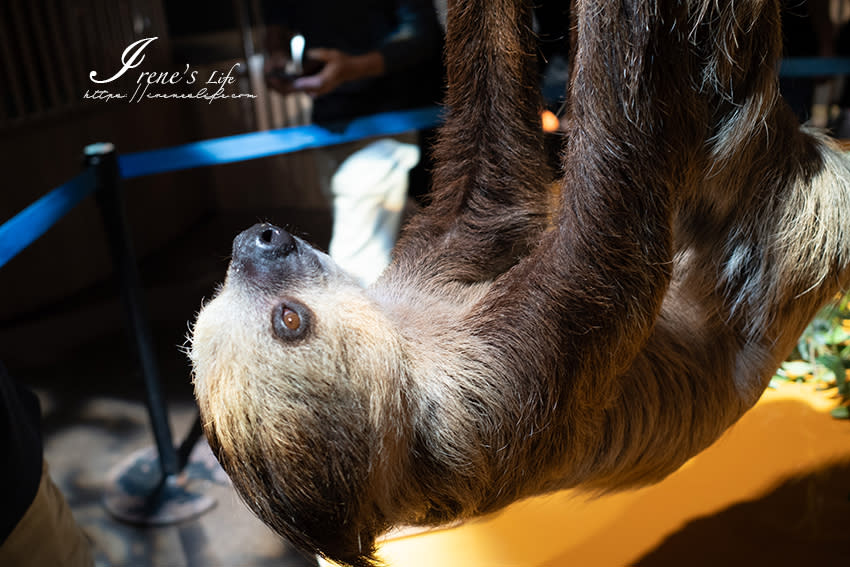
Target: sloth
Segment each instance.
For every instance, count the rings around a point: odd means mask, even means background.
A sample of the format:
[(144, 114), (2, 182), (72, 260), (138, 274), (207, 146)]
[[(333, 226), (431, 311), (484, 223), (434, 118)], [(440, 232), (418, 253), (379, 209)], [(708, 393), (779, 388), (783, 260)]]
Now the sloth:
[(190, 338), (195, 390), (207, 439), (243, 500), (266, 524), (304, 550), (355, 567), (375, 565), (375, 538), (394, 525), (436, 525), (494, 512), (524, 497), (572, 487), (598, 493), (640, 486), (662, 479), (712, 442), (754, 404), (810, 319), (848, 283), (850, 236), (841, 218), (850, 207), (850, 162), (829, 138), (800, 126), (776, 90), (781, 40), (778, 1), (579, 0), (574, 7), (573, 51), (560, 173), (548, 169), (539, 123), (540, 98), (529, 2), (521, 0), (459, 0), (450, 3), (446, 41), (447, 91), (430, 204), (406, 225), (389, 266), (378, 281), (365, 290), (326, 255), (278, 227), (260, 223), (237, 236), (225, 282), (198, 315)]

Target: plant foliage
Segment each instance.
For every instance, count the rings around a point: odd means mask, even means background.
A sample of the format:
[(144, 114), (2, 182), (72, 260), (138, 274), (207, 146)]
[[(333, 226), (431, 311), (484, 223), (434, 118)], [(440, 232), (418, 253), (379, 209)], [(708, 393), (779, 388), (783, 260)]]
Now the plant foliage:
[(777, 381), (817, 381), (826, 389), (836, 389), (841, 404), (831, 412), (834, 417), (841, 419), (850, 419), (850, 385), (847, 374), (850, 367), (850, 293), (835, 303), (824, 308), (803, 332), (793, 352), (777, 371), (771, 382), (774, 388)]

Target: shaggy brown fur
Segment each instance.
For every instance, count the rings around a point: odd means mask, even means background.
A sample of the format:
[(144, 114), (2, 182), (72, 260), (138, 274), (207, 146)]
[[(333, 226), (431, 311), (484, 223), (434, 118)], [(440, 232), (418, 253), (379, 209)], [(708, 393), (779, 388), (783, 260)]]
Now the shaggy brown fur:
[(372, 288), (362, 291), (323, 254), (274, 227), (259, 225), (237, 237), (226, 284), (197, 318), (192, 345), (196, 390), (208, 438), (244, 500), (266, 523), (304, 549), (359, 567), (372, 563), (375, 537), (394, 524), (433, 524), (495, 511), (520, 498), (568, 487), (610, 491), (657, 481), (704, 448), (752, 406), (810, 318), (847, 283), (850, 237), (839, 217), (850, 207), (850, 165), (830, 141), (799, 127), (777, 93), (775, 69), (781, 48), (777, 1), (578, 1), (561, 201), (551, 209), (539, 123), (535, 48), (528, 7), (520, 0), (465, 0), (451, 4), (447, 36), (448, 114), (438, 147), (434, 202), (406, 229), (392, 265)]

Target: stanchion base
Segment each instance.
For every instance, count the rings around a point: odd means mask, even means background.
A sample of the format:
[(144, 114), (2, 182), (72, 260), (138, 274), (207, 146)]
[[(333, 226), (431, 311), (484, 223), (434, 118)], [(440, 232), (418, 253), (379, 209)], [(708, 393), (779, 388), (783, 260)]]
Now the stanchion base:
[(153, 526), (173, 524), (194, 518), (211, 509), (215, 504), (215, 499), (205, 494), (210, 482), (230, 483), (225, 474), (205, 443), (199, 443), (182, 472), (162, 478), (156, 447), (150, 447), (134, 452), (115, 466), (110, 473), (105, 496), (103, 501), (107, 511), (118, 520), (133, 524)]

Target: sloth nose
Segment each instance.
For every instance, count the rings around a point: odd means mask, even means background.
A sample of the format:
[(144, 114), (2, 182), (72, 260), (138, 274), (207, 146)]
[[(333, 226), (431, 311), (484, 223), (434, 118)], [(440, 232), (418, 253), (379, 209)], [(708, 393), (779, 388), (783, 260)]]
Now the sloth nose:
[(295, 245), (295, 241), (291, 235), (286, 231), (273, 225), (261, 225), (254, 244), (261, 253), (276, 255), (285, 255), (292, 251)]
[(263, 262), (278, 260), (292, 253), (296, 247), (296, 240), (287, 231), (271, 224), (265, 223), (255, 225), (237, 236), (233, 245), (233, 259), (243, 259)]

